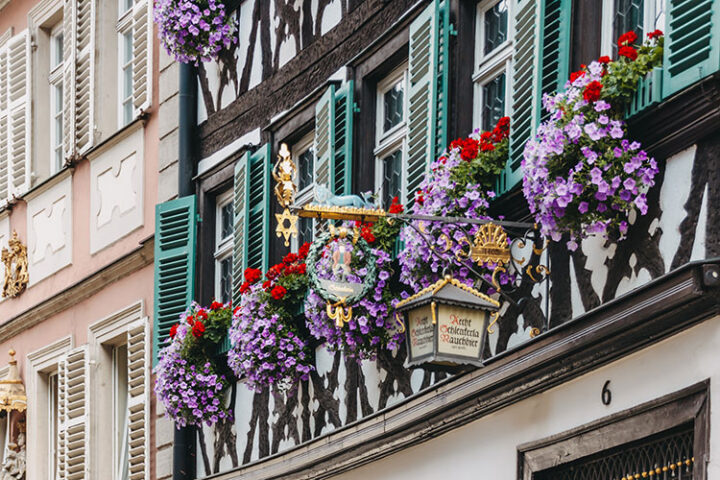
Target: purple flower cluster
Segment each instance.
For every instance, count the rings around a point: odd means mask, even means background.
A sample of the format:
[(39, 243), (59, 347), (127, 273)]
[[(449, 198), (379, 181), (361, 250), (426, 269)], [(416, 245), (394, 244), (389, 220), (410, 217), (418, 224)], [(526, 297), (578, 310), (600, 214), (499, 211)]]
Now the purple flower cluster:
[(543, 98), (543, 105), (551, 117), (539, 126), (536, 137), (526, 143), (522, 164), (524, 175), (524, 194), (542, 232), (558, 242), (565, 232), (569, 235), (568, 248), (572, 250), (577, 248), (579, 240), (591, 234), (601, 234), (607, 237), (611, 233), (617, 232), (622, 239), (628, 228), (627, 216), (634, 210), (643, 215), (648, 211), (646, 193), (653, 185), (658, 166), (655, 160), (647, 155), (638, 142), (632, 142), (626, 138), (626, 129), (620, 113), (604, 100), (589, 101), (582, 97), (588, 83), (602, 81), (604, 67), (596, 61), (587, 66), (586, 73), (565, 84), (565, 91)]
[[(400, 280), (418, 291), (434, 283), (446, 273), (452, 274), (456, 279), (470, 286), (476, 286), (476, 279), (469, 268), (473, 265), (472, 259), (459, 259), (460, 251), (468, 251), (468, 245), (460, 240), (466, 234), (453, 224), (438, 222), (420, 221), (416, 225), (404, 227), (399, 234), (405, 245), (398, 257), (401, 269)], [(413, 206), (412, 214), (477, 219), (490, 219), (487, 215), (490, 200), (496, 193), (471, 180), (463, 183), (457, 180), (456, 170), (466, 164), (460, 154), (460, 148), (452, 148), (431, 165), (431, 172), (425, 178), (420, 186), (422, 201), (416, 200)], [(504, 272), (497, 277), (502, 285), (511, 282), (513, 277)], [(430, 246), (416, 229), (425, 232), (425, 236), (432, 240), (435, 252), (430, 251)], [(473, 225), (467, 228), (469, 234), (474, 235), (480, 227)], [(480, 139), (480, 132), (477, 128), (470, 137)], [(485, 265), (487, 271), (491, 272), (495, 265)], [(490, 273), (485, 273), (486, 280), (490, 279)], [(449, 250), (446, 239), (450, 239)]]
[(226, 14), (225, 5), (219, 0), (156, 0), (154, 8), (154, 20), (158, 24), (159, 36), (167, 52), (180, 62), (198, 64), (198, 61), (206, 62), (217, 58), (219, 52), (237, 41), (235, 34), (236, 28), (236, 23), (232, 16)]
[(220, 420), (232, 418), (231, 410), (226, 407), (224, 397), (229, 384), (225, 377), (216, 373), (212, 364), (208, 362), (201, 366), (196, 366), (182, 357), (184, 338), (190, 333), (191, 328), (183, 317), (174, 337), (168, 339), (167, 344), (160, 352), (159, 361), (153, 372), (157, 375), (154, 390), (160, 402), (164, 405), (167, 416), (173, 419), (177, 427), (191, 425), (200, 426), (204, 423), (211, 426)]
[[(371, 249), (378, 271), (377, 282), (367, 296), (352, 306), (352, 319), (340, 327), (327, 315), (326, 302), (314, 290), (310, 288), (305, 304), (306, 323), (313, 336), (324, 341), (330, 351), (342, 351), (345, 355), (358, 361), (375, 358), (378, 348), (384, 348), (391, 351), (397, 349), (404, 337), (399, 331), (393, 315), (394, 305), (398, 300), (390, 290), (389, 280), (392, 272), (390, 268), (391, 258), (386, 252), (378, 249)], [(333, 271), (333, 263), (330, 247), (326, 245), (316, 267), (318, 277), (330, 280), (337, 280), (338, 273)], [(352, 252), (354, 264), (361, 264), (364, 257), (363, 251), (354, 247), (350, 239), (337, 239), (338, 243), (344, 244), (345, 249)], [(366, 267), (360, 267), (345, 275), (343, 280), (359, 284), (367, 273)]]
[(232, 345), (228, 355), (228, 365), (239, 378), (244, 378), (248, 387), (258, 391), (267, 386), (274, 385), (284, 390), (292, 390), (300, 380), (307, 380), (313, 368), (307, 344), (280, 314), (268, 311), (267, 295), (263, 295), (263, 290), (261, 284), (255, 284), (242, 297), (241, 304), (234, 314), (229, 336)]

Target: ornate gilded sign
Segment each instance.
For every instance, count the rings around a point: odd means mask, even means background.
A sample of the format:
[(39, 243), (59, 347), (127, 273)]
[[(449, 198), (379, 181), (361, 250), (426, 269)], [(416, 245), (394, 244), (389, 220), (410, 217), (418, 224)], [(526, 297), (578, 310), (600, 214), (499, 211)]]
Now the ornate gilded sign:
[(272, 171), (272, 175), (276, 183), (274, 190), (277, 199), (284, 211), (280, 214), (275, 214), (278, 224), (276, 228), (276, 233), (278, 237), (283, 237), (285, 246), (288, 247), (291, 236), (297, 236), (297, 216), (292, 214), (288, 208), (294, 200), (297, 188), (294, 182), (294, 178), (296, 174), (296, 168), (287, 145), (282, 143), (278, 155), (278, 160)]
[(3, 248), (1, 257), (5, 267), (5, 278), (2, 293), (2, 297), (15, 297), (24, 291), (29, 280), (28, 268), (27, 251), (26, 246), (21, 243), (15, 231), (8, 243), (9, 249)]

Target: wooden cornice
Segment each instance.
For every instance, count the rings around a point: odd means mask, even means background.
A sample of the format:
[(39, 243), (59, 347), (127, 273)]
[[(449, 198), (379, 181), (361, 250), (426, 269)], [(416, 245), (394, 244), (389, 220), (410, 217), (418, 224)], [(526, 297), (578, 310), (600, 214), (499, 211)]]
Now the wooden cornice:
[(376, 460), (408, 447), (428, 440), (512, 404), (580, 376), (594, 369), (662, 340), (720, 312), (720, 258), (688, 264), (517, 347), (487, 361), (487, 366), (444, 381), (393, 406), (289, 450), (252, 463), (234, 471), (212, 477), (219, 480), (284, 479), (306, 480), (327, 478)]
[(0, 342), (4, 342), (28, 329), (94, 295), (108, 286), (152, 263), (154, 258), (154, 236), (140, 242), (140, 246), (121, 258), (70, 286), (51, 297), (19, 314), (0, 325)]

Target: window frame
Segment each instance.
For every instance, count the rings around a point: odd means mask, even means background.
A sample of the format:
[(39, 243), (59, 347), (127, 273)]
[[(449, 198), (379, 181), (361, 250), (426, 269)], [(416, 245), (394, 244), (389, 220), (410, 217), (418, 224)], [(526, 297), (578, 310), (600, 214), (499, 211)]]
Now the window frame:
[[(617, 40), (614, 30), (615, 10), (615, 0), (602, 0), (601, 42), (600, 47), (601, 55), (613, 56), (613, 46)], [(665, 31), (666, 15), (663, 0), (643, 0), (643, 36), (637, 40), (644, 41), (646, 34), (657, 29)]]
[(229, 257), (232, 262), (234, 232), (227, 236), (222, 238), (222, 209), (229, 204), (232, 209), (233, 197), (233, 189), (231, 188), (217, 195), (215, 199), (215, 209), (214, 248), (213, 258), (214, 260), (214, 298), (219, 301), (222, 300), (222, 262), (227, 260)]
[(57, 478), (58, 470), (58, 459), (57, 455), (59, 424), (59, 373), (57, 369), (47, 373), (47, 407), (46, 416), (48, 428), (47, 432), (48, 458), (48, 471), (53, 479)]
[[(116, 27), (118, 43), (118, 71), (117, 116), (118, 128), (123, 128), (134, 120), (134, 112), (133, 99), (134, 95), (133, 80), (133, 46), (134, 40), (132, 7), (123, 12), (121, 9), (122, 0), (119, 0), (118, 9), (118, 19), (116, 23)], [(125, 82), (125, 72), (129, 67), (130, 75), (129, 95), (125, 97), (124, 92), (126, 87)], [(130, 52), (126, 52), (128, 36), (130, 40), (129, 44)], [(126, 104), (131, 108), (126, 118)], [(129, 61), (124, 59), (129, 56)]]
[[(309, 150), (313, 149), (314, 145), (314, 129), (303, 136), (291, 146), (291, 157), (296, 165), (296, 173), (294, 181), (299, 187), (299, 160), (300, 156)], [(296, 193), (294, 204), (300, 206), (306, 205), (313, 201), (316, 183), (315, 174), (315, 154), (313, 151), (313, 160), (312, 179), (311, 183)], [(298, 234), (291, 237), (291, 243), (290, 247), (292, 252), (297, 252), (301, 246), (299, 233), (300, 223), (302, 219), (298, 217), (297, 229), (298, 227)], [(313, 219), (313, 236), (311, 240), (315, 238), (315, 222)]]
[[(384, 196), (384, 177), (385, 161), (387, 157), (399, 150), (401, 154), (401, 188), (398, 196), (405, 199), (407, 187), (407, 172), (408, 152), (406, 139), (408, 126), (407, 122), (409, 107), (409, 88), (408, 65), (407, 59), (378, 81), (375, 93), (375, 142), (373, 151), (374, 159), (374, 192), (381, 203)], [(403, 84), (403, 120), (392, 127), (388, 131), (384, 131), (384, 95), (402, 81)], [(390, 205), (379, 205), (386, 210)]]
[[(707, 380), (678, 391), (565, 432), (537, 441), (518, 446), (518, 480), (533, 480), (538, 473), (648, 437), (690, 422), (694, 422), (694, 456), (697, 460), (693, 478), (697, 480), (707, 480), (707, 467), (705, 456), (709, 452), (710, 402), (709, 394), (710, 382)], [(563, 452), (562, 459), (557, 456), (558, 450)], [(594, 438), (603, 438), (602, 442), (590, 440)]]
[[(474, 65), (472, 74), (473, 90), (473, 107), (472, 117), (474, 127), (480, 127), (483, 121), (482, 114), (484, 101), (483, 90), (485, 86), (503, 73), (505, 74), (505, 90), (503, 110), (503, 117), (508, 115), (511, 101), (512, 83), (512, 62), (514, 38), (514, 32), (512, 26), (512, 0), (482, 0), (477, 3), (475, 12)], [(505, 41), (488, 53), (484, 53), (485, 32), (484, 21), (485, 13), (502, 1), (506, 1), (508, 23), (507, 28), (507, 35)]]
[[(64, 54), (64, 35), (63, 20), (60, 20), (51, 30), (49, 35), (50, 43), (50, 61), (48, 67), (49, 74), (48, 79), (50, 91), (50, 120), (51, 125), (50, 130), (50, 174), (51, 176), (63, 169), (65, 151), (64, 138), (64, 95), (66, 86), (64, 84), (64, 67), (65, 63)], [(58, 51), (58, 43), (60, 49), (60, 61), (54, 64)], [(57, 138), (58, 126), (59, 121), (59, 138)], [(58, 40), (59, 36), (63, 39), (59, 43)]]
[[(129, 396), (129, 385), (127, 375), (128, 363), (129, 359), (128, 354), (128, 345), (126, 341), (121, 341), (110, 345), (112, 361), (112, 417), (113, 419), (112, 426), (113, 478), (116, 480), (127, 480), (129, 477), (129, 450), (127, 449), (129, 441), (129, 416), (128, 412)], [(119, 390), (121, 385), (118, 361), (118, 351), (123, 348), (125, 349), (125, 382), (124, 386), (126, 395), (124, 413), (124, 423), (123, 432), (125, 440), (121, 445), (118, 441), (120, 434), (118, 430), (118, 420), (120, 415), (120, 411), (119, 407), (120, 403)], [(124, 475), (120, 473), (123, 466), (126, 470), (123, 471)], [(121, 460), (121, 454), (125, 460)]]

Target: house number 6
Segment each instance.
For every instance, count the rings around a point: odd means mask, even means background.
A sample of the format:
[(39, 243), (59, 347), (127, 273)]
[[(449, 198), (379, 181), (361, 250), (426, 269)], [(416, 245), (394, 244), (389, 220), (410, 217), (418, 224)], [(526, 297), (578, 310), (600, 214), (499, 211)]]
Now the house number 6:
[(610, 380), (607, 380), (604, 385), (602, 389), (601, 396), (602, 403), (607, 406), (611, 403), (612, 399), (612, 394), (610, 390), (609, 389)]

